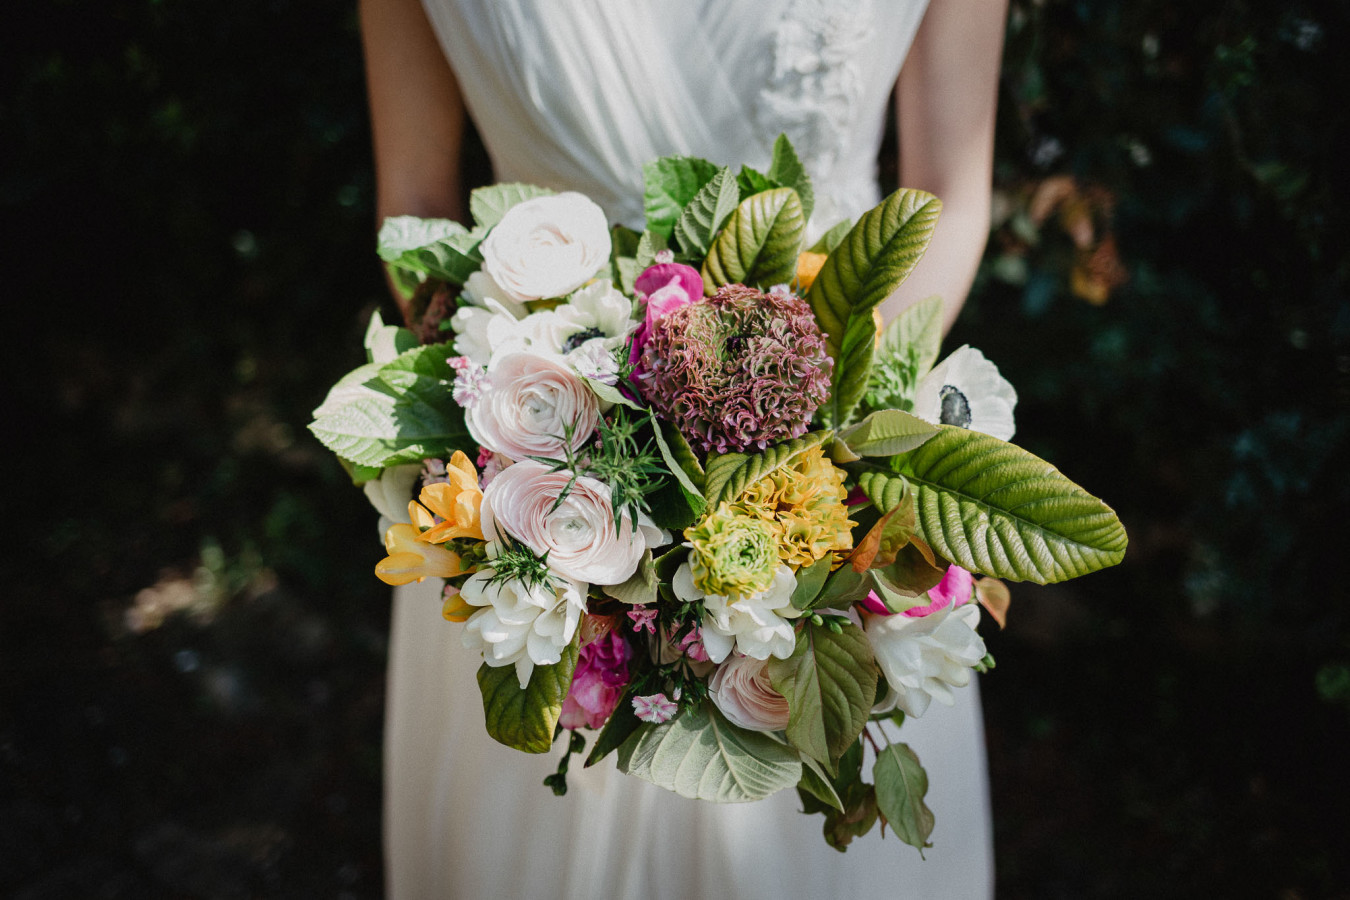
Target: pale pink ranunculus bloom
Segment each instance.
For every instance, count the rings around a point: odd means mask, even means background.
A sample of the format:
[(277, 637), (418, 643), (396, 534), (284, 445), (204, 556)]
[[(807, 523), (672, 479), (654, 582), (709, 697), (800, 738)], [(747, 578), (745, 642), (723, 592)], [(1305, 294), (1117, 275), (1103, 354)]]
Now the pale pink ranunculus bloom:
[(789, 719), (789, 707), (787, 699), (773, 689), (767, 671), (769, 661), (733, 654), (716, 671), (709, 683), (709, 696), (727, 719), (737, 726), (751, 730), (769, 732), (786, 729)]
[(573, 191), (523, 201), (510, 208), (480, 245), (484, 270), (507, 297), (522, 303), (539, 299), (563, 297), (593, 278), (608, 262), (611, 250), (611, 237), (603, 210), (585, 195)]
[(537, 456), (560, 459), (565, 458), (564, 446), (570, 445), (575, 452), (588, 444), (599, 422), (599, 407), (594, 392), (561, 358), (522, 351), (503, 355), (495, 360), (472, 408), (465, 409), (465, 421), (470, 433), (479, 444), (513, 459)]
[[(501, 471), (484, 492), (479, 515), (484, 535), (491, 539), (500, 531), (520, 541), (540, 555), (547, 554), (548, 569), (568, 578), (599, 585), (621, 584), (635, 572), (645, 549), (661, 544), (665, 535), (643, 515), (635, 526), (626, 511), (616, 528), (609, 486), (589, 476), (576, 476), (568, 470), (551, 471), (550, 467), (533, 460), (522, 460)], [(571, 480), (571, 486), (562, 502), (555, 504)]]
[(628, 663), (631, 653), (628, 645), (619, 632), (611, 631), (582, 647), (569, 692), (564, 702), (559, 721), (564, 728), (575, 729), (585, 726), (594, 729), (602, 728), (617, 706), (629, 678)]

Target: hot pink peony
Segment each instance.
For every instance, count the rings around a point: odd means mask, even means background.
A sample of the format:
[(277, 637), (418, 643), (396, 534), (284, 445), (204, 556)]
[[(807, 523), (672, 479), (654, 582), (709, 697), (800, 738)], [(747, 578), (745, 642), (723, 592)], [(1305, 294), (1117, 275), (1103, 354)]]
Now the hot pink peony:
[(564, 728), (574, 729), (584, 726), (594, 729), (601, 728), (610, 717), (621, 698), (629, 678), (628, 665), (631, 651), (620, 634), (611, 631), (581, 648), (578, 664), (573, 676), (571, 687), (563, 705), (559, 721)]

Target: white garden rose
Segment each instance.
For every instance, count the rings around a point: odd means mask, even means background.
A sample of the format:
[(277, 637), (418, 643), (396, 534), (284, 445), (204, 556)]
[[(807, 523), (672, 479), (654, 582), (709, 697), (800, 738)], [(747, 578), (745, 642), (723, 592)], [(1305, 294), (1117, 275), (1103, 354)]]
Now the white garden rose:
[[(463, 584), (459, 596), (468, 604), (481, 607), (468, 618), (462, 637), (463, 646), (471, 650), (481, 650), (485, 663), (492, 667), (514, 666), (521, 689), (526, 688), (535, 665), (551, 665), (560, 661), (562, 652), (571, 642), (585, 608), (586, 586), (569, 579), (554, 577), (530, 584), (515, 578), (495, 579), (490, 559)], [(488, 555), (495, 558), (497, 543), (489, 542)]]
[(801, 616), (801, 611), (792, 606), (791, 599), (796, 583), (792, 570), (787, 565), (780, 565), (769, 588), (756, 594), (729, 596), (702, 593), (695, 585), (690, 564), (686, 562), (679, 567), (672, 581), (672, 589), (680, 600), (688, 602), (702, 601), (704, 605), (702, 624), (702, 641), (712, 662), (721, 663), (729, 656), (733, 648), (750, 657), (763, 660), (771, 656), (786, 660), (791, 655), (795, 646), (795, 633), (790, 619)]
[(988, 434), (1002, 440), (1010, 440), (1015, 432), (1013, 411), (1017, 399), (1015, 389), (1001, 375), (997, 367), (978, 350), (963, 345), (921, 378), (916, 388), (913, 409), (914, 414), (928, 422), (954, 425)]
[(587, 444), (599, 421), (599, 409), (595, 394), (570, 366), (555, 356), (544, 356), (529, 352), (515, 352), (495, 357), (487, 381), (472, 408), (465, 410), (465, 422), (473, 438), (482, 446), (513, 459), (524, 459), (534, 456), (563, 459), (565, 436), (570, 434), (570, 446), (575, 451)]
[(609, 486), (589, 476), (577, 476), (561, 503), (556, 502), (574, 475), (567, 470), (553, 471), (542, 463), (526, 459), (503, 470), (486, 489), (480, 510), (483, 533), (491, 537), (499, 531), (516, 539), (547, 559), (548, 569), (569, 578), (598, 585), (620, 584), (634, 574), (645, 550), (670, 540), (643, 515), (635, 527), (626, 511), (616, 528)]
[(479, 247), (484, 261), (483, 269), (506, 295), (519, 302), (565, 296), (591, 279), (608, 261), (612, 245), (608, 225), (601, 208), (581, 193), (567, 192), (526, 200), (510, 208)]
[(771, 732), (785, 729), (789, 721), (789, 707), (787, 699), (772, 688), (769, 677), (767, 661), (733, 654), (716, 671), (709, 683), (709, 696), (726, 718), (739, 727), (758, 731)]
[(969, 684), (973, 667), (985, 658), (986, 646), (976, 631), (980, 616), (978, 604), (966, 603), (960, 606), (943, 608), (926, 616), (916, 618), (903, 615), (866, 616), (865, 632), (889, 686), (889, 694), (872, 710), (877, 713), (889, 712), (899, 706), (908, 716), (921, 717), (934, 698), (948, 707), (956, 702), (951, 688)]

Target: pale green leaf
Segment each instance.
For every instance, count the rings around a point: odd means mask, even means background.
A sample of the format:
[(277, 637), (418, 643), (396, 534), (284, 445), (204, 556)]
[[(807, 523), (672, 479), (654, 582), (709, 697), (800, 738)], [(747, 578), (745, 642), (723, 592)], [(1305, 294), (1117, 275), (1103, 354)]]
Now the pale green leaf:
[(706, 255), (712, 240), (731, 214), (735, 211), (740, 200), (740, 195), (735, 178), (727, 167), (722, 167), (716, 174), (698, 193), (683, 211), (674, 229), (674, 237), (685, 254), (701, 257)]
[(704, 186), (716, 175), (719, 167), (703, 159), (688, 157), (664, 157), (644, 165), (644, 210), (647, 229), (665, 238), (669, 238), (684, 209)]
[(759, 453), (750, 455), (737, 453), (709, 456), (706, 466), (703, 493), (711, 509), (724, 501), (734, 501), (750, 485), (793, 461), (798, 455), (831, 439), (832, 435), (824, 431), (809, 433), (801, 437), (782, 442)]
[(498, 223), (510, 208), (525, 200), (554, 194), (553, 190), (537, 186), (520, 183), (500, 183), (474, 189), (470, 195), (470, 211), (474, 221), (481, 228), (490, 228)]
[(941, 296), (932, 296), (911, 305), (896, 317), (883, 332), (877, 348), (877, 354), (903, 354), (913, 367), (915, 381), (929, 371), (937, 360), (941, 347), (944, 305)]
[(739, 283), (765, 288), (790, 281), (794, 275), (806, 224), (799, 196), (791, 188), (777, 188), (751, 196), (739, 204), (714, 242), (703, 265), (702, 273), (706, 292), (710, 295), (721, 285)]
[(649, 230), (643, 232), (638, 245), (635, 258), (635, 267), (638, 275), (654, 264), (656, 253), (668, 249), (666, 236), (660, 235)]
[(877, 806), (895, 834), (903, 841), (921, 851), (930, 845), (928, 841), (935, 823), (934, 815), (924, 802), (928, 786), (928, 778), (916, 755), (906, 744), (892, 744), (879, 753), (873, 769)]
[(385, 219), (378, 237), (378, 251), (381, 258), (395, 266), (445, 281), (462, 284), (481, 267), (482, 259), (477, 249), (487, 230), (479, 227), (470, 232), (460, 224), (444, 219), (425, 219), (403, 216)]
[(892, 460), (893, 473), (870, 470), (859, 475), (859, 484), (877, 507), (885, 510), (897, 500), (906, 479), (914, 492), (919, 533), (938, 555), (974, 572), (1010, 580), (1025, 580), (1043, 584), (1067, 580), (1116, 564), (1123, 558), (1127, 544), (1126, 532), (1113, 511), (1046, 462), (1020, 448), (981, 433), (944, 425), (936, 436), (916, 450)]
[(870, 414), (860, 422), (840, 432), (839, 436), (853, 452), (861, 456), (891, 456), (910, 451), (921, 445), (937, 433), (938, 427), (911, 414), (897, 410), (879, 410)]
[(688, 798), (724, 802), (741, 802), (757, 800), (797, 784), (801, 777), (802, 765), (798, 752), (761, 733), (744, 730), (729, 723), (709, 701), (700, 707), (684, 711), (666, 724), (642, 726), (618, 749), (618, 769)]
[(810, 176), (786, 135), (780, 134), (774, 144), (771, 162), (767, 174), (768, 179), (778, 186), (792, 188), (797, 192), (802, 206), (804, 220), (809, 220), (814, 208), (814, 192)]
[(686, 491), (695, 497), (704, 498), (701, 485), (704, 481), (705, 475), (702, 465), (692, 448), (679, 430), (669, 423), (659, 422), (653, 430), (656, 442), (664, 462), (675, 478)]
[(820, 593), (830, 575), (834, 561), (833, 554), (828, 554), (811, 565), (800, 568), (796, 574), (796, 586), (791, 598), (791, 606), (800, 610), (810, 609), (812, 603)]
[(786, 735), (791, 745), (835, 772), (839, 758), (857, 739), (866, 724), (874, 701), (879, 673), (868, 639), (858, 626), (847, 622), (840, 633), (809, 621), (799, 630), (793, 654), (788, 660), (770, 659), (767, 671), (774, 689), (788, 699), (790, 715)]
[(830, 424), (844, 424), (867, 388), (876, 334), (872, 311), (902, 283), (922, 257), (931, 237), (942, 205), (937, 198), (921, 191), (901, 189), (864, 214), (826, 261), (806, 297), (826, 338), (827, 351), (833, 360), (831, 401), (821, 411)]
[(659, 580), (657, 576), (651, 550), (646, 549), (634, 574), (624, 582), (616, 585), (602, 585), (601, 589), (606, 595), (622, 602), (634, 605), (641, 605), (653, 602), (658, 598)]
[(812, 246), (808, 248), (808, 252), (828, 254), (834, 251), (844, 239), (852, 228), (853, 223), (846, 219), (837, 223), (825, 232)]
[(500, 743), (530, 753), (545, 753), (551, 748), (557, 723), (578, 660), (580, 637), (579, 633), (563, 651), (561, 660), (554, 665), (535, 666), (526, 687), (521, 689), (514, 665), (491, 667), (484, 663), (478, 670), (477, 678), (484, 704), (485, 723), (488, 734)]

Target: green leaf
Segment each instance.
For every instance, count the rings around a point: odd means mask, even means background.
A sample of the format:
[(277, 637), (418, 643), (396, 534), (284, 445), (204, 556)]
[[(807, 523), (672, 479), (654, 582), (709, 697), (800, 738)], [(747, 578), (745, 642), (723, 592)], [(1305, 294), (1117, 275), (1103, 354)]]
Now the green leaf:
[(797, 192), (801, 202), (804, 219), (808, 221), (814, 208), (814, 192), (809, 173), (799, 159), (790, 141), (784, 134), (780, 134), (775, 142), (767, 177), (778, 186), (792, 188)]
[(674, 476), (687, 491), (698, 498), (703, 496), (700, 486), (704, 482), (705, 474), (703, 468), (692, 448), (679, 430), (669, 423), (661, 422), (660, 427), (653, 429), (655, 439), (663, 460)]
[(470, 211), (476, 225), (483, 229), (488, 229), (496, 225), (510, 208), (525, 200), (554, 194), (554, 190), (522, 183), (500, 183), (474, 189), (470, 195)]
[(724, 501), (734, 501), (750, 485), (793, 461), (798, 455), (831, 439), (830, 432), (810, 432), (802, 437), (782, 442), (760, 453), (751, 455), (736, 453), (709, 456), (706, 464), (703, 493), (711, 509)]
[(486, 726), (489, 735), (500, 743), (530, 753), (545, 753), (552, 746), (556, 725), (578, 661), (580, 631), (563, 651), (561, 660), (553, 665), (535, 666), (526, 687), (520, 688), (515, 666), (490, 667), (485, 663), (478, 669), (477, 678), (483, 700)]
[(932, 845), (928, 841), (935, 823), (934, 815), (923, 801), (928, 788), (928, 777), (914, 752), (905, 744), (892, 744), (879, 753), (873, 769), (877, 807), (900, 840), (921, 850)]
[(888, 509), (904, 486), (896, 483), (906, 478), (914, 491), (918, 531), (937, 554), (974, 572), (1010, 580), (1026, 580), (1041, 584), (1060, 582), (1116, 564), (1124, 557), (1128, 536), (1115, 514), (1105, 503), (1083, 490), (1048, 463), (1020, 448), (981, 433), (943, 424), (938, 435), (913, 452), (891, 460), (897, 474), (870, 470), (859, 475), (859, 484), (878, 508)]
[(901, 189), (864, 214), (826, 261), (806, 297), (826, 338), (827, 351), (833, 360), (831, 402), (822, 408), (825, 418), (835, 426), (845, 423), (867, 387), (876, 333), (871, 311), (903, 282), (921, 258), (931, 238), (942, 205), (937, 198), (921, 191)]
[(455, 405), (450, 393), (457, 373), (448, 362), (450, 352), (445, 345), (433, 344), (415, 348), (398, 356), (381, 367), (380, 378), (399, 392), (423, 391), (433, 395), (439, 400), (443, 394), (445, 404)]
[(791, 188), (777, 188), (751, 196), (739, 204), (713, 243), (702, 269), (706, 292), (710, 295), (722, 284), (739, 283), (766, 288), (775, 284), (789, 282), (794, 276), (806, 222), (799, 196)]
[(688, 157), (664, 157), (644, 165), (644, 209), (647, 229), (668, 240), (685, 208), (705, 185), (716, 175), (719, 167), (703, 159)]
[(844, 565), (833, 572), (827, 580), (824, 587), (809, 605), (808, 609), (834, 608), (845, 609), (853, 603), (864, 598), (871, 585), (870, 576), (865, 572), (859, 573), (850, 565)]
[(846, 622), (838, 634), (826, 626), (807, 621), (798, 633), (793, 655), (787, 660), (770, 659), (767, 669), (773, 689), (788, 699), (790, 715), (786, 736), (791, 745), (836, 772), (838, 759), (858, 738), (867, 722), (874, 699), (879, 672), (868, 639), (858, 626)]
[(796, 574), (796, 586), (791, 598), (791, 603), (794, 608), (806, 611), (819, 594), (830, 574), (833, 563), (833, 554), (828, 554), (809, 566), (801, 568)]
[(713, 179), (707, 183), (684, 209), (674, 229), (674, 238), (686, 254), (701, 257), (706, 255), (712, 240), (731, 214), (736, 210), (740, 197), (736, 181), (727, 167), (719, 168)]
[(913, 369), (915, 382), (932, 368), (940, 352), (944, 308), (942, 298), (938, 296), (932, 296), (911, 305), (896, 317), (883, 332), (877, 348), (877, 354), (903, 355)]
[(415, 348), (419, 345), (416, 335), (408, 329), (397, 326), (385, 325), (378, 310), (373, 313), (364, 338), (364, 344), (369, 362), (383, 364), (392, 360), (402, 353)]
[(747, 198), (759, 193), (784, 186), (774, 182), (765, 174), (748, 166), (743, 165), (738, 174), (737, 179), (740, 192), (743, 198)]
[(479, 227), (470, 232), (456, 222), (444, 219), (421, 219), (409, 216), (385, 218), (378, 237), (378, 252), (381, 258), (393, 265), (434, 278), (460, 284), (481, 267), (482, 259), (476, 248), (486, 234), (486, 229)]
[(839, 761), (839, 775), (830, 781), (844, 808), (840, 811), (820, 802), (810, 795), (803, 795), (803, 804), (806, 812), (822, 812), (825, 817), (823, 831), (827, 844), (843, 853), (852, 840), (869, 832), (877, 820), (877, 806), (873, 786), (860, 781), (863, 755), (860, 741), (853, 744)]
[(361, 486), (368, 482), (376, 480), (381, 476), (383, 469), (378, 467), (362, 466), (353, 463), (338, 456), (339, 463), (350, 477), (354, 486)]
[(668, 249), (666, 237), (650, 231), (644, 231), (639, 242), (635, 257), (637, 274), (640, 274), (655, 263), (655, 257), (658, 252)]
[(600, 587), (604, 594), (625, 603), (640, 605), (655, 601), (658, 596), (659, 579), (657, 577), (651, 551), (646, 549), (634, 574), (623, 583), (616, 585), (604, 585)]
[(892, 456), (915, 449), (937, 433), (938, 427), (909, 413), (896, 410), (880, 410), (870, 414), (860, 422), (840, 432), (839, 436), (853, 452), (861, 456)]
[(591, 751), (584, 763), (584, 767), (591, 767), (620, 747), (643, 723), (638, 719), (632, 705), (630, 692), (626, 689), (609, 720), (597, 736)]
[(683, 713), (661, 725), (640, 727), (618, 750), (618, 768), (627, 774), (638, 777), (688, 798), (725, 802), (740, 802), (760, 799), (795, 784), (801, 779), (802, 763), (796, 751), (763, 734), (741, 729), (729, 723), (709, 701)]
[(853, 223), (846, 219), (837, 223), (824, 233), (812, 246), (808, 248), (808, 252), (828, 254), (833, 252), (839, 245), (852, 228)]
[(820, 801), (824, 806), (832, 808), (840, 813), (844, 812), (843, 802), (831, 783), (828, 775), (818, 762), (804, 755), (802, 759), (803, 765), (802, 777), (797, 786), (800, 791), (805, 791)]

